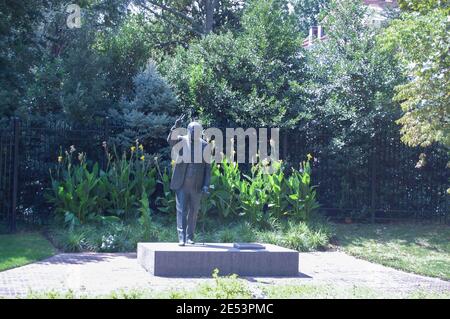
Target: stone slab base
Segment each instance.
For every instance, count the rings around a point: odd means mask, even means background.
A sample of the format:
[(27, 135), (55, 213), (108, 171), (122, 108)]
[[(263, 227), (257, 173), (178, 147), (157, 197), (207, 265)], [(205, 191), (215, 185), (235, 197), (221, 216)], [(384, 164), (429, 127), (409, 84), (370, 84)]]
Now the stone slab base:
[(182, 277), (201, 276), (206, 276), (210, 277), (214, 269), (218, 267), (220, 275), (236, 274), (240, 276), (297, 276), (299, 273), (299, 255), (297, 251), (269, 244), (263, 244), (265, 249), (238, 249), (233, 247), (233, 243), (211, 243), (188, 245), (181, 247), (176, 243), (138, 243), (137, 254), (138, 263), (153, 275), (171, 277), (178, 276)]

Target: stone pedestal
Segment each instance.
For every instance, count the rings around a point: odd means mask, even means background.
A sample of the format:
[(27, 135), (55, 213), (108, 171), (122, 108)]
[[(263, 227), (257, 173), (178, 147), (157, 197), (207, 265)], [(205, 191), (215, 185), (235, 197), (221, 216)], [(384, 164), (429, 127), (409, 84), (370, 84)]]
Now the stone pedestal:
[(297, 276), (299, 272), (299, 255), (297, 251), (269, 244), (263, 244), (265, 248), (251, 249), (239, 249), (234, 247), (233, 243), (209, 243), (192, 245), (188, 245), (180, 247), (177, 243), (138, 243), (137, 254), (139, 264), (144, 267), (147, 271), (156, 276), (184, 277), (197, 276), (206, 276), (210, 277), (214, 269), (218, 267), (220, 275), (236, 274), (240, 276)]

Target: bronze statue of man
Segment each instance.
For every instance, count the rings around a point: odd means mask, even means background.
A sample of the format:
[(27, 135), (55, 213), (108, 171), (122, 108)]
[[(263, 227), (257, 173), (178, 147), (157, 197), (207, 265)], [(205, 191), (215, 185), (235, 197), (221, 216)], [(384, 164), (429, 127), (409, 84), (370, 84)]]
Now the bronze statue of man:
[[(194, 235), (201, 198), (202, 194), (208, 194), (210, 179), (210, 164), (208, 160), (204, 158), (203, 152), (208, 143), (201, 138), (203, 128), (198, 122), (190, 122), (187, 129), (187, 135), (182, 135), (178, 133), (176, 129), (179, 121), (183, 120), (184, 116), (183, 114), (175, 123), (171, 130), (167, 139), (172, 148), (172, 158), (175, 162), (171, 179), (170, 188), (175, 191), (176, 198), (177, 226), (179, 245), (183, 246), (186, 244), (195, 244), (194, 239)], [(174, 152), (174, 145), (182, 152)]]

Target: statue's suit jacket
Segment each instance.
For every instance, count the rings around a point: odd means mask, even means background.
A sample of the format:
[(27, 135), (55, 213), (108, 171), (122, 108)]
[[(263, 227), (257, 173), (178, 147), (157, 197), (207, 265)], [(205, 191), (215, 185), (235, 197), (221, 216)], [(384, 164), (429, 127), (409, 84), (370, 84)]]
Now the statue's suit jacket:
[[(211, 172), (210, 164), (204, 160), (203, 155), (201, 163), (195, 163), (195, 169), (196, 173), (194, 175), (195, 180), (194, 183), (196, 191), (200, 192), (203, 186), (209, 187), (210, 182)], [(186, 162), (176, 160), (173, 170), (170, 186), (171, 190), (176, 190), (180, 189), (183, 185), (186, 173), (187, 168), (189, 163), (184, 163)], [(171, 139), (172, 129), (167, 139), (167, 140), (171, 147), (180, 142), (184, 143), (183, 144), (183, 150), (188, 150), (186, 151), (191, 152), (191, 144), (188, 135), (181, 135), (175, 139)], [(202, 146), (202, 154), (206, 146), (208, 145), (207, 142), (202, 139), (200, 139)], [(179, 156), (183, 156), (182, 152)]]

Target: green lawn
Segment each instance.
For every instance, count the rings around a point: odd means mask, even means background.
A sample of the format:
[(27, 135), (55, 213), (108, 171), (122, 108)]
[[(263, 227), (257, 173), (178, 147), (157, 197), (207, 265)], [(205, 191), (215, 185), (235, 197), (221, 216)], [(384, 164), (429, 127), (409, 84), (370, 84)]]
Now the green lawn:
[[(300, 285), (265, 285), (259, 287), (265, 298), (270, 299), (450, 299), (450, 292), (442, 291), (430, 291), (419, 289), (408, 292), (388, 291), (376, 290), (368, 287), (353, 285), (313, 284), (304, 284)], [(179, 290), (171, 289), (173, 290), (158, 291), (134, 289), (126, 290), (121, 290), (102, 295), (91, 295), (84, 293), (76, 293), (72, 291), (62, 292), (55, 291), (37, 292), (31, 292), (24, 298), (31, 299), (130, 299), (205, 299), (233, 299), (240, 298), (248, 299), (253, 297), (250, 291), (246, 288), (246, 284), (243, 282), (236, 285), (236, 283), (222, 285), (201, 284), (197, 287), (190, 290), (183, 289)]]
[(0, 235), (0, 271), (20, 266), (46, 258), (53, 255), (56, 251), (49, 241), (40, 234), (35, 232), (29, 233), (7, 234)]
[(351, 286), (347, 285), (317, 284), (304, 284), (302, 285), (271, 286), (263, 288), (263, 290), (267, 298), (284, 299), (450, 299), (450, 292), (444, 292), (430, 291), (418, 289), (414, 291), (401, 293), (396, 291), (385, 291), (371, 288), (359, 285), (355, 285)]
[(346, 252), (357, 257), (409, 272), (450, 280), (450, 227), (445, 225), (427, 225), (408, 223), (403, 224), (352, 224), (348, 225), (344, 224), (335, 224), (336, 244)]

